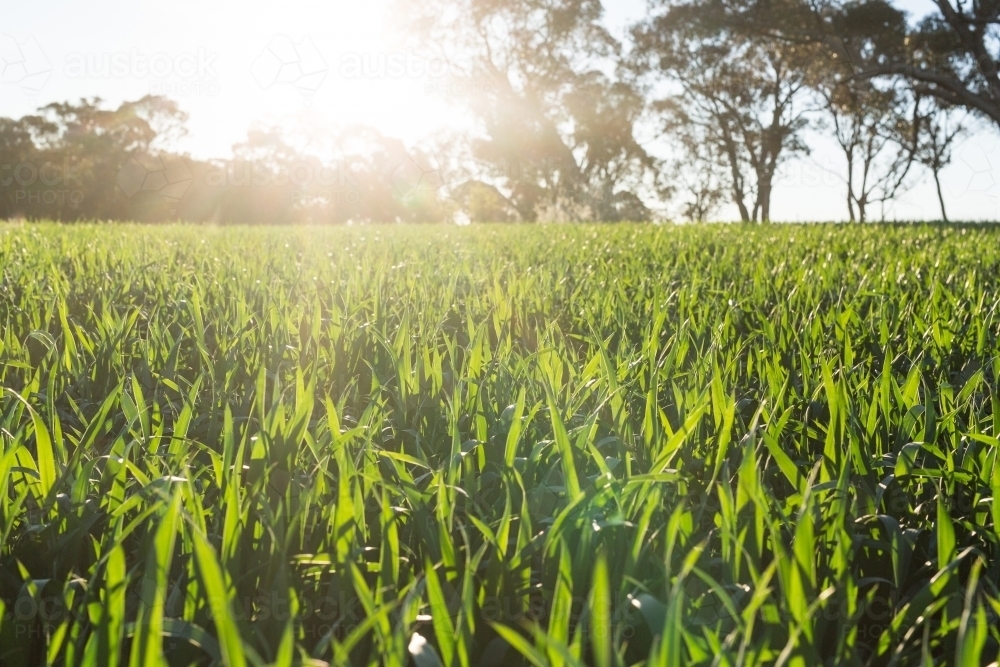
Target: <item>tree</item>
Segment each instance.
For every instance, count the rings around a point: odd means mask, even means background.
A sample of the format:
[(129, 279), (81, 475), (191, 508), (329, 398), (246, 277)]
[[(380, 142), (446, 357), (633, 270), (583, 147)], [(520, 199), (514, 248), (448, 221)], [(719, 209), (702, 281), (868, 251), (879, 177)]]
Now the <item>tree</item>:
[(21, 195), (21, 187), (27, 182), (37, 178), (38, 150), (34, 141), (34, 135), (37, 131), (37, 124), (43, 121), (38, 117), (30, 117), (16, 120), (7, 118), (0, 118), (0, 196), (0, 219), (10, 218), (21, 213), (21, 209), (27, 204), (22, 201), (28, 197)]
[(50, 104), (19, 120), (0, 118), (0, 218), (24, 217), (62, 220), (105, 219), (153, 221), (174, 220), (256, 223), (430, 222), (450, 219), (454, 207), (441, 195), (441, 177), (426, 151), (416, 149), (367, 127), (327, 128), (323, 131), (253, 127), (245, 140), (233, 147), (234, 159), (199, 161), (170, 151), (171, 143), (183, 134), (186, 115), (169, 99), (148, 97), (107, 110), (99, 99)]
[(315, 136), (303, 138), (275, 127), (252, 128), (245, 141), (233, 147), (234, 161), (213, 161), (203, 180), (205, 185), (191, 191), (192, 204), (187, 211), (198, 217), (241, 222), (312, 222), (317, 223), (420, 222), (441, 221), (451, 215), (439, 194), (441, 181), (433, 162), (423, 151), (407, 148), (400, 140), (388, 137), (369, 127), (354, 125), (326, 132), (325, 142)]
[(171, 138), (182, 135), (186, 116), (173, 101), (157, 96), (147, 96), (139, 100), (126, 102), (115, 109), (106, 109), (99, 98), (81, 100), (77, 103), (53, 103), (40, 108), (37, 114), (16, 120), (4, 119), (0, 123), (1, 164), (14, 165), (13, 179), (0, 174), (0, 184), (8, 188), (5, 216), (18, 215), (68, 220), (81, 219), (128, 219), (137, 202), (115, 186), (122, 167), (134, 159), (157, 158)]
[(918, 96), (915, 101), (917, 118), (920, 124), (919, 140), (916, 152), (916, 160), (931, 172), (935, 185), (941, 211), (942, 221), (948, 222), (948, 218), (939, 174), (952, 160), (952, 149), (956, 140), (965, 133), (966, 128), (954, 118), (956, 108), (933, 98), (923, 98)]
[(857, 206), (861, 222), (865, 220), (865, 206), (876, 202), (883, 204), (908, 187), (914, 163), (926, 166), (934, 178), (943, 219), (947, 219), (939, 172), (951, 161), (951, 147), (963, 128), (949, 121), (956, 107), (928, 93), (926, 85), (900, 76), (872, 76), (873, 72), (909, 57), (924, 58), (922, 49), (910, 50), (911, 41), (904, 13), (881, 0), (870, 0), (865, 2), (853, 2), (838, 6), (828, 22), (838, 36), (828, 43), (826, 66), (820, 69), (814, 86), (823, 99), (834, 129), (834, 135), (847, 159), (848, 206), (851, 219)]
[(659, 0), (656, 12), (632, 30), (636, 46), (635, 68), (656, 78), (667, 91), (654, 106), (662, 117), (664, 130), (668, 135), (689, 132), (686, 128), (697, 127), (697, 133), (714, 146), (713, 150), (727, 161), (731, 197), (744, 221), (770, 220), (774, 176), (782, 162), (808, 150), (800, 135), (809, 124), (805, 97), (807, 75), (817, 49), (811, 45), (798, 45), (759, 40), (732, 27), (716, 2)]
[(855, 79), (905, 80), (917, 95), (936, 99), (945, 106), (961, 108), (1000, 127), (1000, 3), (992, 1), (932, 0), (935, 10), (915, 24), (908, 21), (905, 12), (893, 6), (889, 0), (718, 0), (720, 11), (729, 27), (767, 40), (786, 44), (819, 45), (832, 57), (849, 66)]
[(510, 222), (517, 220), (517, 212), (513, 210), (508, 201), (498, 189), (491, 185), (477, 180), (467, 180), (457, 186), (452, 195), (466, 221), (473, 223), (496, 222)]
[(726, 171), (726, 160), (719, 152), (717, 144), (707, 140), (704, 134), (704, 128), (691, 124), (678, 124), (670, 134), (671, 144), (675, 156), (671, 163), (671, 179), (677, 191), (684, 197), (680, 204), (680, 213), (683, 218), (691, 222), (712, 220), (730, 195), (729, 176)]
[(1000, 79), (996, 73), (1000, 42), (996, 38), (1000, 6), (994, 3), (933, 0), (938, 11), (911, 25), (904, 11), (883, 0), (719, 0), (717, 6), (723, 23), (732, 30), (772, 44), (818, 47), (826, 57), (813, 84), (819, 91), (834, 123), (834, 135), (848, 159), (848, 172), (859, 169), (860, 182), (848, 173), (848, 181), (855, 180), (860, 190), (852, 195), (852, 183), (848, 183), (849, 208), (877, 201), (883, 203), (905, 188), (913, 162), (929, 168), (935, 181), (943, 218), (947, 220), (939, 171), (950, 162), (952, 145), (963, 129), (948, 122), (955, 109), (963, 109), (1000, 125)]
[[(1000, 4), (991, 1), (933, 0), (938, 12), (927, 17), (911, 29), (907, 24), (882, 26), (896, 39), (854, 40), (855, 44), (844, 44), (860, 73), (866, 76), (905, 77), (918, 94), (932, 97), (950, 106), (961, 106), (1000, 125), (1000, 43), (997, 39), (997, 29), (1000, 24)], [(882, 0), (868, 0), (873, 5), (881, 4)]]
[(850, 222), (865, 222), (868, 218), (869, 207), (875, 204), (884, 205), (907, 187), (912, 165), (917, 156), (920, 128), (917, 105), (901, 86), (878, 87), (868, 81), (849, 78), (818, 86), (836, 141), (845, 157), (847, 201)]
[(495, 187), (517, 212), (520, 219), (529, 221), (541, 218), (612, 220), (635, 216), (649, 217), (641, 198), (643, 189), (658, 193), (657, 163), (635, 139), (634, 128), (644, 109), (644, 99), (628, 82), (612, 76), (621, 48), (600, 23), (603, 9), (599, 0), (434, 0), (423, 3), (407, 3), (400, 5), (415, 39), (448, 63), (447, 89), (462, 92), (456, 97), (470, 110), (478, 126), (469, 141), (469, 152), (477, 167), (473, 179)]

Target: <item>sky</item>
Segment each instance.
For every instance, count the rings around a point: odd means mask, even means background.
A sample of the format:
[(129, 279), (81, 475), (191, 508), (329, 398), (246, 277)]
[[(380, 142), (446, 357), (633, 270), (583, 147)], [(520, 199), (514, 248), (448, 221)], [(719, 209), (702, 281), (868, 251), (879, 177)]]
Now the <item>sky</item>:
[[(439, 131), (467, 127), (470, 121), (441, 87), (440, 62), (408, 47), (392, 26), (392, 0), (285, 0), (277, 1), (187, 0), (127, 2), (123, 0), (52, 0), (29, 3), (4, 0), (0, 29), (0, 116), (21, 117), (50, 102), (99, 96), (112, 105), (149, 94), (162, 94), (176, 100), (189, 115), (188, 135), (178, 148), (200, 158), (227, 157), (253, 124), (367, 125), (412, 144)], [(774, 218), (788, 221), (842, 219), (846, 216), (843, 160), (829, 141), (812, 135), (812, 155), (787, 164), (776, 186), (772, 205)], [(992, 127), (971, 132), (959, 147), (942, 180), (951, 219), (1000, 219), (1000, 135)], [(940, 215), (932, 180), (924, 177), (885, 212), (888, 219), (933, 219)], [(645, 0), (612, 0), (605, 2), (607, 25), (618, 36), (645, 11)], [(901, 4), (915, 17), (932, 9), (931, 0), (906, 0)], [(728, 207), (721, 216), (736, 216)]]

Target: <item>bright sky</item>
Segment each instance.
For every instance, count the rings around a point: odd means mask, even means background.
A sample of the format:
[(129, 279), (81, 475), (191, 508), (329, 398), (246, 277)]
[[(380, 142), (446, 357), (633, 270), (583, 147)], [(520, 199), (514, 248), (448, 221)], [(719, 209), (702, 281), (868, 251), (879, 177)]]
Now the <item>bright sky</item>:
[[(390, 28), (389, 1), (257, 0), (173, 0), (166, 2), (48, 0), (44, 3), (6, 2), (0, 27), (0, 65), (5, 65), (0, 86), (0, 116), (19, 117), (46, 103), (99, 95), (113, 105), (151, 93), (172, 97), (190, 114), (189, 135), (181, 148), (198, 157), (228, 156), (232, 145), (245, 138), (247, 129), (256, 121), (288, 122), (290, 118), (322, 125), (363, 123), (412, 143), (438, 130), (463, 126), (462, 111), (436, 91), (436, 61), (406, 48)], [(945, 174), (945, 194), (952, 219), (1000, 218), (1000, 135), (991, 130), (975, 134), (957, 150), (955, 161)], [(774, 216), (785, 221), (845, 218), (843, 185), (838, 175), (843, 159), (819, 140), (811, 157), (789, 166), (774, 195)], [(934, 218), (939, 214), (935, 194), (928, 178), (895, 204), (888, 218)], [(607, 23), (618, 35), (645, 11), (645, 0), (607, 0)], [(930, 0), (908, 0), (903, 4), (916, 14), (931, 8)]]

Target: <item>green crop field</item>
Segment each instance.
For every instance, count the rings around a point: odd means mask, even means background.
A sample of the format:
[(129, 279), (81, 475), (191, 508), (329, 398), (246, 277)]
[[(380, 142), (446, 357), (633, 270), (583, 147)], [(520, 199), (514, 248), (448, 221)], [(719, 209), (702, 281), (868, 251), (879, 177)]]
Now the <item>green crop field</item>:
[(175, 226), (0, 224), (0, 665), (446, 665), (988, 665), (1000, 652), (1000, 229), (970, 226), (593, 226), (261, 228)]

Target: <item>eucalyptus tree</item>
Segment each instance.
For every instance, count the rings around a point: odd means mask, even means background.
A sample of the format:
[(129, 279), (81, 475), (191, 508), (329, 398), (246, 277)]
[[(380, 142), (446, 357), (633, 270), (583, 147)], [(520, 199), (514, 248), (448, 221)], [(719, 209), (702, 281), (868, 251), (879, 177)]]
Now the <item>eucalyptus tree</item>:
[(961, 107), (1000, 126), (1000, 4), (993, 2), (965, 2), (961, 0), (933, 0), (934, 10), (913, 24), (900, 9), (882, 0), (868, 0), (834, 7), (842, 16), (857, 13), (869, 16), (877, 12), (884, 18), (879, 21), (854, 21), (851, 30), (835, 34), (831, 40), (852, 63), (858, 76), (903, 79), (907, 80), (917, 94), (933, 98), (946, 105)]
[(615, 74), (622, 47), (602, 23), (603, 8), (599, 0), (517, 0), (501, 3), (488, 0), (433, 0), (423, 3), (402, 3), (399, 11), (414, 40), (443, 65), (438, 86), (470, 112), (476, 127), (467, 141), (477, 172), (471, 179), (493, 187), (523, 219), (610, 220), (650, 216), (642, 198), (662, 193), (657, 162), (636, 139), (635, 127), (645, 108), (645, 99), (631, 83)]
[(855, 78), (897, 82), (905, 81), (916, 95), (934, 99), (947, 108), (959, 108), (1000, 127), (1000, 3), (992, 1), (932, 0), (925, 16), (915, 17), (891, 0), (718, 0), (716, 6), (726, 26), (765, 40), (784, 44), (817, 45), (832, 59), (849, 68)]
[(122, 102), (117, 108), (108, 108), (100, 98), (83, 99), (77, 102), (58, 102), (45, 105), (32, 114), (18, 119), (0, 118), (0, 207), (0, 217), (18, 216), (67, 220), (84, 219), (128, 219), (134, 203), (115, 186), (122, 168), (131, 159), (155, 159), (171, 141), (184, 134), (186, 115), (174, 101), (158, 96), (146, 96), (138, 100)]
[(675, 189), (674, 197), (679, 205), (679, 213), (683, 219), (692, 222), (707, 221), (715, 218), (720, 210), (729, 199), (730, 191), (726, 159), (719, 153), (718, 146), (707, 140), (702, 128), (691, 125), (678, 125), (670, 136), (675, 155), (670, 164), (670, 177)]
[(878, 205), (884, 215), (885, 205), (912, 185), (921, 134), (921, 120), (916, 103), (904, 86), (877, 86), (866, 80), (845, 79), (816, 86), (823, 101), (825, 115), (833, 137), (845, 160), (846, 203), (850, 222), (864, 222), (869, 221), (871, 206)]
[(916, 155), (916, 160), (932, 174), (940, 207), (942, 221), (948, 222), (948, 219), (940, 175), (942, 170), (951, 162), (956, 141), (966, 134), (968, 127), (958, 117), (960, 109), (934, 98), (918, 98), (916, 101), (918, 118), (920, 123), (920, 132)]
[(728, 23), (726, 14), (717, 3), (702, 0), (657, 0), (650, 15), (632, 30), (635, 45), (633, 67), (648, 78), (664, 133), (673, 137), (696, 130), (726, 162), (731, 199), (745, 222), (770, 219), (775, 174), (782, 163), (809, 150), (801, 135), (810, 124), (809, 75), (820, 50), (813, 44), (800, 45), (762, 39)]

